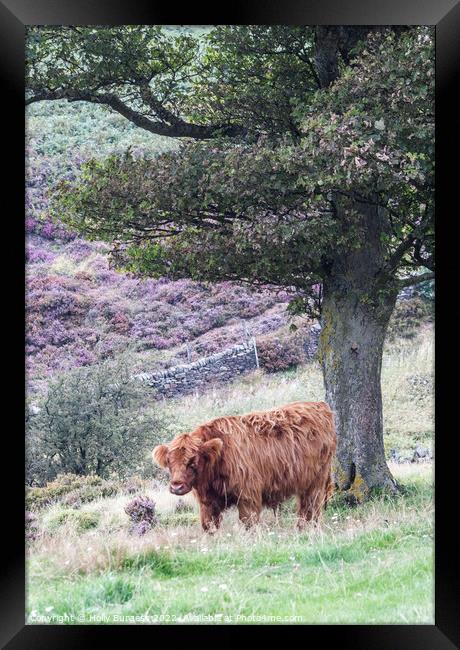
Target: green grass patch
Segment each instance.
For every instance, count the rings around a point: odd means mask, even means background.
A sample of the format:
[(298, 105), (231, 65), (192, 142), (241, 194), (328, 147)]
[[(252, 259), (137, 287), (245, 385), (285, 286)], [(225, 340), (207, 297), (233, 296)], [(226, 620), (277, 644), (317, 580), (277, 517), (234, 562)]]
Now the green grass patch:
[(98, 512), (78, 511), (71, 509), (58, 508), (47, 520), (47, 527), (49, 531), (54, 531), (60, 527), (66, 525), (72, 526), (77, 532), (82, 532), (97, 527), (100, 519)]
[[(236, 517), (228, 514), (221, 531), (214, 536), (202, 535), (198, 526), (164, 527), (139, 540), (128, 541), (117, 565), (112, 559), (122, 551), (113, 550), (109, 564), (98, 569), (89, 567), (69, 570), (48, 548), (37, 546), (29, 561), (29, 584), (27, 610), (30, 622), (69, 623), (118, 623), (140, 621), (170, 623), (193, 622), (234, 623), (271, 622), (334, 623), (433, 623), (433, 509), (431, 468), (426, 465), (396, 468), (406, 489), (400, 496), (391, 498), (381, 495), (356, 508), (348, 508), (333, 502), (327, 510), (322, 527), (297, 533), (293, 525), (296, 517), (288, 510), (276, 520), (268, 511), (260, 527), (248, 532), (236, 523)], [(111, 542), (97, 530), (83, 532), (82, 553), (100, 553)]]

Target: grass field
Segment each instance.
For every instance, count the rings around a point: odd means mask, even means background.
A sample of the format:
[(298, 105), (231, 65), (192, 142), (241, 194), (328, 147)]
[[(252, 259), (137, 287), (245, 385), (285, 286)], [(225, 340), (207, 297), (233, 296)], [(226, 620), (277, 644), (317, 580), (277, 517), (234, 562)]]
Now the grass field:
[[(433, 481), (432, 462), (413, 464), (390, 464), (391, 470), (405, 490), (398, 497), (379, 496), (354, 509), (344, 506), (339, 494), (331, 501), (320, 527), (296, 532), (294, 506), (288, 501), (277, 518), (271, 511), (264, 511), (261, 524), (249, 532), (240, 526), (234, 509), (225, 514), (222, 528), (213, 536), (202, 534), (196, 507), (190, 498), (185, 498), (186, 507), (177, 513), (176, 500), (163, 486), (146, 492), (156, 502), (159, 524), (141, 538), (130, 534), (124, 507), (132, 497), (123, 494), (93, 501), (73, 510), (58, 503), (39, 511), (40, 534), (28, 549), (28, 591), (27, 614), (29, 623), (205, 622), (218, 623), (389, 623), (433, 624)], [(433, 432), (432, 357), (432, 332), (427, 329), (416, 338), (390, 346), (386, 351), (383, 370), (386, 448), (411, 449), (418, 443), (430, 446)], [(318, 367), (312, 364), (294, 372), (268, 376), (257, 373), (225, 388), (212, 390), (200, 397), (193, 396), (167, 403), (163, 408), (174, 414), (174, 423), (164, 438), (222, 413), (237, 413), (300, 399), (320, 399), (324, 396)]]
[[(174, 516), (168, 493), (151, 493), (159, 505), (160, 526), (141, 538), (133, 538), (128, 533), (123, 507), (130, 497), (117, 497), (88, 505), (82, 510), (100, 514), (97, 527), (81, 531), (75, 521), (60, 525), (54, 533), (38, 543), (29, 561), (28, 622), (107, 622), (128, 622), (142, 616), (150, 622), (204, 622), (208, 616), (215, 622), (251, 622), (251, 617), (276, 617), (265, 622), (342, 623), (433, 623), (433, 516), (431, 463), (392, 466), (395, 475), (404, 483), (407, 493), (400, 497), (375, 499), (358, 508), (348, 509), (335, 502), (327, 510), (321, 528), (299, 533), (294, 529), (295, 515), (289, 503), (278, 519), (267, 510), (259, 527), (249, 531), (242, 529), (234, 512), (227, 513), (221, 530), (212, 537), (201, 532), (196, 511)], [(59, 506), (47, 514), (49, 524)]]

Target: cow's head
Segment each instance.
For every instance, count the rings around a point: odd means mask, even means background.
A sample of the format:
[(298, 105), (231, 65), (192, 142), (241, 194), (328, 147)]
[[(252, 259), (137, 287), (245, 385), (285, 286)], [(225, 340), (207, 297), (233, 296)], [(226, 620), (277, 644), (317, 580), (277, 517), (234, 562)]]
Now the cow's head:
[(201, 477), (212, 467), (219, 457), (223, 446), (222, 439), (214, 438), (205, 442), (189, 434), (183, 434), (170, 443), (157, 446), (152, 453), (154, 461), (160, 466), (168, 469), (170, 473), (170, 490), (173, 494), (180, 495), (186, 494), (196, 487)]

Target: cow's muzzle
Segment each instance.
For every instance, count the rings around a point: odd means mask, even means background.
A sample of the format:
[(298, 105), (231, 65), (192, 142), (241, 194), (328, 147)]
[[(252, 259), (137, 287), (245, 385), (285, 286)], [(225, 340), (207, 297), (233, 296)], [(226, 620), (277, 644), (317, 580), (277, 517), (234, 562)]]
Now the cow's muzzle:
[(170, 492), (173, 494), (181, 496), (187, 494), (192, 489), (183, 483), (171, 483), (170, 486)]

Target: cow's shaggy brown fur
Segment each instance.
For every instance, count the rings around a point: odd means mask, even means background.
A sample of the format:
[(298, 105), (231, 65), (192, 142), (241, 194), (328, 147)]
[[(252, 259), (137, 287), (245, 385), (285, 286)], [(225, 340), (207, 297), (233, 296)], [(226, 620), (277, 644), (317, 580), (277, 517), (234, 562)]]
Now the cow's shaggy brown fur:
[(240, 519), (248, 525), (257, 521), (263, 506), (275, 508), (290, 496), (297, 495), (299, 526), (310, 520), (316, 521), (332, 492), (331, 463), (336, 447), (336, 436), (331, 409), (325, 402), (298, 402), (268, 411), (255, 412), (240, 416), (219, 417), (200, 426), (193, 431), (179, 436), (167, 445), (160, 445), (154, 449), (153, 456), (157, 463), (168, 468), (171, 474), (171, 492), (183, 495), (192, 489), (200, 505), (201, 523), (205, 531), (219, 526), (223, 511), (232, 504), (238, 507)]

